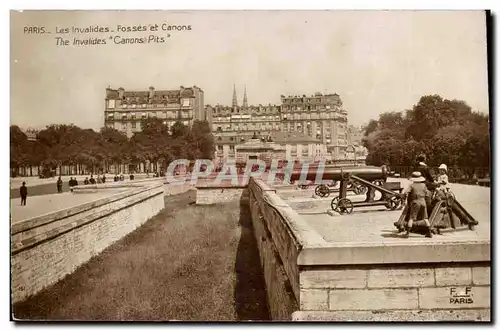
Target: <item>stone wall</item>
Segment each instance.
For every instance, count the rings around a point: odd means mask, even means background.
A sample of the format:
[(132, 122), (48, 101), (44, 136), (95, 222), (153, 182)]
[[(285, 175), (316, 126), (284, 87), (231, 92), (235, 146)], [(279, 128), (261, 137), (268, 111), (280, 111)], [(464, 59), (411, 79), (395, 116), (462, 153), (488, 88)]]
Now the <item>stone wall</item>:
[(417, 321), (424, 320), (447, 321), (490, 321), (490, 242), (482, 239), (435, 242), (424, 241), (386, 243), (328, 242), (319, 234), (277, 194), (276, 188), (271, 188), (261, 181), (252, 179), (249, 184), (251, 213), (265, 278), (271, 317), (275, 320), (316, 321)]
[(235, 186), (237, 187), (197, 187), (196, 198), (196, 204), (204, 205), (222, 203), (226, 202), (240, 199), (244, 191), (245, 187)]
[(80, 206), (42, 216), (13, 225), (12, 230), (11, 252), (12, 294), (14, 302), (21, 301), (55, 283), (67, 275), (112, 244), (133, 231), (164, 208), (163, 188), (161, 184), (152, 184), (145, 187), (132, 189), (109, 197)]
[(164, 184), (164, 195), (167, 196), (175, 195), (184, 193), (190, 190), (192, 190), (196, 189), (195, 185), (191, 184), (187, 181), (185, 182), (180, 184), (176, 183), (175, 184), (166, 182)]
[(305, 242), (316, 242), (321, 239), (315, 232), (307, 230), (299, 215), (278, 196), (275, 190), (261, 181), (252, 179), (248, 186), (250, 197), (250, 206), (253, 225), (258, 246), (266, 284), (270, 314), (273, 320), (290, 320), (293, 312), (299, 309), (300, 288), (299, 279), (299, 268), (297, 264), (299, 254)]
[[(405, 310), (422, 313), (430, 319), (439, 320), (442, 315), (452, 310), (456, 313), (447, 317), (453, 320), (462, 320), (461, 313), (463, 309), (474, 311), (476, 315), (484, 318), (489, 315), (490, 301), (490, 267), (488, 263), (475, 263), (392, 265), (361, 267), (331, 267), (326, 270), (305, 270), (300, 272), (300, 285), (301, 289), (300, 306), (300, 311), (329, 311), (330, 320), (341, 320), (345, 318), (346, 312), (357, 313), (358, 318), (371, 320), (374, 314), (387, 314), (394, 310)], [(300, 319), (301, 314), (297, 314), (295, 318)]]
[[(266, 219), (275, 218), (279, 218), (279, 215), (269, 215), (270, 210), (265, 216), (266, 208), (262, 206), (263, 202), (260, 196), (261, 192), (255, 192), (256, 188), (252, 189), (252, 184), (249, 185), (250, 195), (249, 202), (256, 241), (259, 251), (262, 268), (266, 285), (268, 304), (270, 315), (273, 320), (289, 320), (292, 313), (298, 309), (298, 298), (295, 294), (289, 277), (284, 266), (288, 266), (288, 271), (297, 278), (298, 274), (298, 269), (296, 265), (291, 267), (287, 260), (283, 260), (277, 247), (272, 234), (267, 224)], [(294, 247), (293, 238), (282, 238), (286, 244), (287, 240)], [(276, 225), (283, 231), (286, 232), (279, 220)]]

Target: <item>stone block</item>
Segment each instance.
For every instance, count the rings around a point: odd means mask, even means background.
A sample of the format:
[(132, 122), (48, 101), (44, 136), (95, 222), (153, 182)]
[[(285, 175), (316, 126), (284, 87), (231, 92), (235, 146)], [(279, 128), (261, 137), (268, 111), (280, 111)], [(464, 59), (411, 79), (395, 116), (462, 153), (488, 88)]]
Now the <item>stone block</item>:
[(474, 285), (490, 285), (491, 282), (490, 267), (473, 267), (472, 270), (472, 281)]
[(415, 322), (420, 321), (425, 322), (438, 321), (442, 322), (449, 321), (462, 321), (487, 322), (491, 321), (491, 313), (490, 309), (483, 309), (423, 310), (418, 309), (416, 310), (400, 310), (376, 311), (372, 310), (364, 311), (355, 311), (351, 310), (343, 311), (297, 311), (292, 314), (292, 321), (337, 322), (347, 322), (351, 321), (358, 322)]
[(431, 268), (397, 268), (392, 269), (374, 269), (368, 271), (368, 288), (383, 288), (406, 287), (423, 287), (434, 286), (434, 270)]
[(358, 290), (354, 289), (342, 290), (330, 290), (329, 305), (329, 310), (367, 310), (400, 309), (414, 309), (418, 308), (418, 296), (417, 289), (360, 289)]
[(328, 309), (328, 289), (301, 289), (300, 294), (300, 310), (323, 310)]
[(442, 268), (436, 268), (435, 270), (436, 286), (441, 286), (452, 285), (450, 286), (459, 285), (468, 285), (472, 284), (472, 273), (470, 267), (453, 267), (451, 268), (446, 267)]
[(422, 288), (418, 289), (419, 293), (419, 307), (422, 309), (448, 309), (471, 308), (490, 308), (490, 299), (491, 293), (489, 286), (446, 286), (448, 287)]
[(367, 277), (367, 270), (309, 270), (300, 272), (300, 284), (301, 288), (333, 288), (331, 289), (340, 288), (362, 288), (366, 287)]

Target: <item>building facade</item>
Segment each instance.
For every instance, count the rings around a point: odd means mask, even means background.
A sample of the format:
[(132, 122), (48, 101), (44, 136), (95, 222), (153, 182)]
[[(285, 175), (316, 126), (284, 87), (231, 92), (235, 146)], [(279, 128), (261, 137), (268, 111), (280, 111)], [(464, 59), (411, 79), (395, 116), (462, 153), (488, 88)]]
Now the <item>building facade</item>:
[(348, 145), (361, 146), (362, 146), (362, 141), (364, 133), (363, 129), (355, 126), (349, 125), (347, 129), (347, 141)]
[(272, 131), (269, 135), (255, 135), (247, 139), (239, 140), (229, 136), (216, 136), (215, 139), (216, 150), (214, 163), (219, 164), (223, 164), (229, 162), (246, 162), (250, 159), (259, 159), (265, 161), (268, 165), (274, 159), (281, 161), (310, 163), (330, 159), (326, 146), (318, 139), (299, 133), (287, 133), (280, 131)]
[(176, 121), (180, 121), (186, 125), (191, 125), (194, 120), (206, 120), (210, 121), (210, 117), (207, 115), (204, 103), (204, 93), (202, 89), (196, 86), (190, 87), (185, 87), (181, 86), (178, 90), (155, 90), (154, 86), (146, 90), (135, 90), (129, 91), (122, 88), (115, 89), (107, 88), (105, 99), (105, 126), (116, 129), (125, 133), (130, 137), (136, 132), (141, 131), (141, 120), (151, 117), (163, 119), (164, 123), (171, 127)]
[(246, 90), (244, 94), (243, 105), (239, 107), (237, 97), (236, 88), (233, 89), (232, 106), (223, 106), (219, 105), (213, 106), (207, 105), (207, 114), (211, 114), (213, 132), (216, 137), (233, 137), (234, 141), (243, 142), (251, 138), (254, 132), (263, 137), (277, 131), (311, 137), (327, 147), (328, 153), (335, 158), (342, 158), (345, 154), (345, 150), (348, 145), (347, 126), (347, 112), (342, 107), (342, 102), (338, 94), (324, 94), (319, 93), (309, 96), (281, 96), (282, 105), (249, 105)]
[(282, 130), (285, 132), (297, 132), (302, 133), (320, 140), (323, 144), (327, 145), (329, 150), (335, 158), (343, 154), (348, 144), (347, 139), (347, 111), (343, 109), (341, 100), (339, 94), (329, 94), (315, 93), (314, 95), (308, 96), (304, 95), (300, 96), (281, 96), (282, 103), (281, 108)]
[(232, 102), (232, 106), (226, 106), (218, 105), (214, 106), (206, 105), (206, 112), (211, 118), (212, 129), (216, 137), (232, 137), (239, 142), (243, 142), (251, 138), (255, 133), (261, 136), (267, 136), (273, 131), (281, 130), (280, 106), (272, 105), (248, 105), (246, 89), (244, 94), (243, 105), (239, 107), (237, 97), (236, 90), (234, 87)]

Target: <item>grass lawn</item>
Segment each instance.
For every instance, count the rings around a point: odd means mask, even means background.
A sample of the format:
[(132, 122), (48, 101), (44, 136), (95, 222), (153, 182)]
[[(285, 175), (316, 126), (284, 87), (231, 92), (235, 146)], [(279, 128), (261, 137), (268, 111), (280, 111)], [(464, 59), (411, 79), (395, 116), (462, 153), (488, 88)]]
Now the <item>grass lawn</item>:
[(243, 200), (215, 206), (198, 206), (194, 204), (196, 193), (192, 192), (166, 198), (166, 208), (140, 228), (115, 244), (58, 283), (24, 302), (13, 305), (15, 319), (98, 320), (164, 320), (209, 321), (264, 320), (269, 319), (264, 281), (252, 228), (248, 207)]

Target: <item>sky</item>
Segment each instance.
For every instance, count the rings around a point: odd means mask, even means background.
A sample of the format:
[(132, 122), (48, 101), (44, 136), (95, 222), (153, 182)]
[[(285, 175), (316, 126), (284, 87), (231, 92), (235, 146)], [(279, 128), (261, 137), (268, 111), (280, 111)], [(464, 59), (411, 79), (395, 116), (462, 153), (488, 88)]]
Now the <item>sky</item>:
[[(52, 123), (72, 123), (84, 128), (98, 129), (104, 125), (104, 100), (106, 87), (145, 90), (151, 85), (160, 90), (196, 85), (204, 90), (205, 104), (231, 105), (234, 83), (241, 105), (245, 86), (249, 104), (280, 104), (280, 95), (311, 94), (318, 92), (339, 94), (348, 113), (349, 124), (360, 126), (388, 111), (400, 111), (411, 108), (423, 95), (438, 94), (445, 98), (465, 100), (475, 111), (488, 112), (488, 89), (485, 15), (482, 11), (144, 11), (26, 11), (11, 13), (10, 67), (11, 71), (11, 123), (23, 127), (41, 128)], [(151, 35), (165, 38), (165, 43), (129, 44), (114, 44), (113, 38), (147, 37)], [(112, 32), (83, 34), (59, 33), (65, 28), (97, 26), (109, 28)], [(157, 24), (160, 31), (132, 32), (118, 32), (118, 26), (148, 26)], [(106, 45), (71, 46), (74, 37), (79, 39), (104, 38)], [(191, 25), (191, 31), (161, 31), (161, 25)], [(50, 34), (27, 33), (27, 27), (44, 27)], [(56, 45), (56, 36), (71, 41), (69, 46)]]

